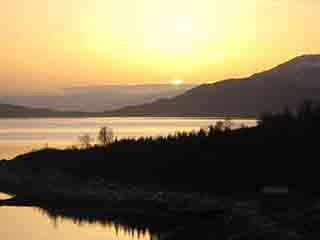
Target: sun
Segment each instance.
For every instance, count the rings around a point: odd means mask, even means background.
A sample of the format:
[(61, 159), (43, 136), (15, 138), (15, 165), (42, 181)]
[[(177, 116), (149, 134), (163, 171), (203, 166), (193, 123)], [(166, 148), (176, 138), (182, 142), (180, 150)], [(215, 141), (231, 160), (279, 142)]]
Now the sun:
[(175, 86), (178, 86), (183, 84), (185, 82), (183, 80), (179, 79), (175, 79), (171, 81), (171, 84)]

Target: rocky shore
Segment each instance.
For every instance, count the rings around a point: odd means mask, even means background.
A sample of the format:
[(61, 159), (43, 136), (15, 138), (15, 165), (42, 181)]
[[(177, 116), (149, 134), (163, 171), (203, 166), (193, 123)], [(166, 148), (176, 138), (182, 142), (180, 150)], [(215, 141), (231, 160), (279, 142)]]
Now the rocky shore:
[[(159, 235), (161, 239), (194, 239), (199, 236), (203, 239), (211, 239), (215, 237), (232, 240), (253, 239), (318, 239), (320, 235), (320, 202), (317, 197), (300, 193), (289, 195), (282, 199), (268, 198), (260, 193), (224, 195), (214, 195), (209, 193), (173, 191), (153, 186), (141, 186), (107, 182), (102, 179), (82, 179), (62, 174), (55, 170), (39, 171), (32, 169), (24, 169), (23, 174), (10, 166), (5, 160), (0, 163), (0, 191), (13, 194), (13, 198), (0, 202), (1, 206), (26, 206), (39, 207), (54, 215), (61, 215), (67, 217), (77, 217), (81, 219), (92, 218), (98, 221), (102, 218), (122, 218), (124, 222), (129, 218), (139, 219), (139, 224), (146, 225)], [(77, 209), (77, 214), (72, 215), (73, 209)], [(167, 223), (167, 227), (161, 227)]]

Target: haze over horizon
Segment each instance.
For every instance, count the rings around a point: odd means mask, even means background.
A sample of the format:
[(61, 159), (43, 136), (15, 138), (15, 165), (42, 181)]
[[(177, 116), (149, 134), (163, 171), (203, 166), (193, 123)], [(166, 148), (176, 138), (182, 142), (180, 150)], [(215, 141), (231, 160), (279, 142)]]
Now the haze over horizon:
[(181, 84), (179, 81), (167, 84), (152, 84), (130, 85), (92, 85), (71, 87), (60, 89), (51, 89), (47, 91), (36, 93), (31, 93), (27, 91), (21, 93), (17, 92), (11, 94), (0, 90), (0, 104), (2, 103), (25, 106), (39, 108), (46, 108), (58, 110), (74, 111), (97, 112), (117, 109), (131, 104), (136, 105), (154, 101), (163, 98), (170, 98), (181, 94), (194, 87), (194, 85), (188, 84)]
[(320, 31), (316, 24), (319, 20), (320, 2), (311, 0), (246, 0), (242, 1), (230, 0), (223, 1), (211, 0), (187, 1), (173, 0), (108, 0), (78, 1), (46, 0), (0, 0), (0, 33), (1, 37), (0, 52), (0, 78), (2, 91), (10, 93), (27, 92), (32, 93), (73, 86), (94, 85), (165, 84), (178, 80), (185, 83), (199, 84), (234, 77), (244, 77), (272, 67), (298, 55), (320, 52)]

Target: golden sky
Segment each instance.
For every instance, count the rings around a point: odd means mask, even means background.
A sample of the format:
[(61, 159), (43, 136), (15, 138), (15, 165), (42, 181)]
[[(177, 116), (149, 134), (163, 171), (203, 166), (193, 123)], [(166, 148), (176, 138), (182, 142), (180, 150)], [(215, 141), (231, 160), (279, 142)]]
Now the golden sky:
[(40, 90), (51, 88), (84, 85), (167, 83), (180, 78), (187, 83), (202, 83), (232, 77), (246, 76), (273, 66), (300, 54), (320, 53), (320, 1), (314, 0), (104, 0), (0, 0), (0, 78), (2, 90)]

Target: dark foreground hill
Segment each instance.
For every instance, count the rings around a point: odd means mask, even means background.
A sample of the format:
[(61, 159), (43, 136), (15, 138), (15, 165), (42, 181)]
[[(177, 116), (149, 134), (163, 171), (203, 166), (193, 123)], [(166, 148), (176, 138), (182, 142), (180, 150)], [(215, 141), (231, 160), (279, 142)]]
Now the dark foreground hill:
[[(101, 223), (108, 226), (110, 220), (136, 227), (147, 226), (151, 233), (159, 234), (159, 239), (202, 239), (269, 239), (319, 239), (320, 212), (319, 207), (319, 154), (318, 138), (320, 133), (320, 108), (313, 108), (311, 104), (306, 104), (296, 113), (285, 111), (280, 114), (263, 116), (256, 127), (231, 130), (228, 123), (220, 123), (213, 127), (193, 133), (181, 133), (166, 137), (117, 140), (106, 146), (95, 146), (84, 149), (68, 149), (64, 150), (46, 149), (20, 156), (10, 161), (0, 161), (0, 191), (18, 195), (12, 199), (0, 201), (0, 206), (37, 206), (56, 220), (66, 217), (80, 223)], [(275, 189), (274, 195), (270, 194), (262, 195), (261, 189)]]
[(81, 112), (59, 111), (49, 109), (37, 108), (33, 108), (29, 107), (12, 105), (8, 104), (0, 104), (0, 118), (22, 118), (53, 117), (82, 117), (97, 116), (100, 114)]
[[(320, 152), (317, 140), (320, 134), (320, 109), (313, 110), (309, 105), (305, 105), (296, 115), (288, 112), (272, 116), (262, 118), (257, 127), (232, 130), (222, 124), (194, 133), (182, 133), (166, 137), (117, 140), (106, 147), (97, 146), (86, 149), (76, 149), (62, 150), (46, 149), (20, 156), (13, 160), (6, 163), (13, 175), (21, 176), (20, 184), (25, 185), (22, 189), (29, 189), (28, 185), (35, 187), (49, 181), (60, 181), (67, 185), (68, 180), (64, 180), (64, 176), (82, 179), (103, 179), (110, 182), (120, 182), (128, 184), (151, 184), (171, 187), (186, 188), (190, 190), (219, 191), (255, 191), (266, 185), (287, 186), (306, 191), (319, 191), (315, 184), (319, 181), (318, 169)], [(7, 173), (1, 173), (2, 178)]]
[(296, 108), (299, 104), (305, 100), (312, 100), (316, 102), (320, 100), (320, 55), (307, 55), (295, 58), (270, 70), (256, 74), (244, 79), (233, 79), (222, 81), (212, 84), (201, 85), (190, 90), (183, 94), (173, 98), (167, 99), (163, 99), (147, 104), (136, 106), (128, 106), (117, 111), (107, 112), (108, 115), (133, 116), (143, 116), (147, 115), (156, 116), (243, 116), (256, 117), (266, 112), (277, 112), (287, 108)]

